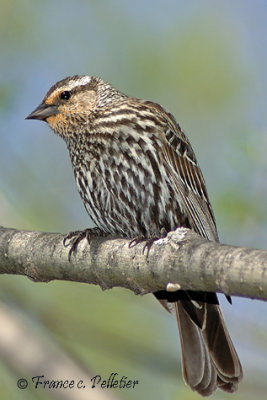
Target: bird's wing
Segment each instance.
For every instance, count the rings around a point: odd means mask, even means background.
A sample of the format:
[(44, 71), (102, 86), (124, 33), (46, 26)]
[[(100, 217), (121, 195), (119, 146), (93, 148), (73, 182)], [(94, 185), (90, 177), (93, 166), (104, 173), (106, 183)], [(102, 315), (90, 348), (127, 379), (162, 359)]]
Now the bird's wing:
[(166, 111), (160, 106), (154, 103), (146, 102), (146, 105), (155, 113), (161, 116), (161, 121), (163, 114), (165, 122), (162, 126), (162, 141), (161, 154), (162, 160), (177, 190), (180, 205), (190, 220), (191, 228), (207, 239), (218, 241), (218, 235), (214, 215), (209, 200), (204, 179), (192, 148), (186, 136), (172, 115)]
[(167, 128), (164, 133), (166, 139), (162, 149), (162, 154), (163, 160), (169, 173), (172, 178), (180, 197), (182, 205), (186, 212), (192, 225), (192, 228), (202, 236), (208, 239), (218, 241), (218, 235), (214, 215), (209, 201), (205, 183), (203, 176), (191, 146), (186, 137), (178, 125), (171, 120)]

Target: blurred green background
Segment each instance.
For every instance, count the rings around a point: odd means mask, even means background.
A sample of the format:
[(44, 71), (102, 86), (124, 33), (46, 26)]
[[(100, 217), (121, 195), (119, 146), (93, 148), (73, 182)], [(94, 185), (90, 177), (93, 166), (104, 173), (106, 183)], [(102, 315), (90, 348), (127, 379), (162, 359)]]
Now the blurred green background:
[[(65, 232), (92, 226), (77, 192), (65, 144), (49, 130), (47, 125), (37, 121), (31, 122), (23, 120), (40, 102), (48, 89), (58, 80), (73, 74), (86, 74), (100, 76), (128, 95), (156, 101), (173, 113), (189, 137), (204, 173), (222, 242), (266, 249), (267, 235), (267, 137), (266, 133), (267, 5), (265, 0), (185, 1), (63, 0), (0, 0), (0, 224), (4, 226), (55, 232)], [(47, 284), (34, 283), (24, 277), (0, 276), (0, 398), (17, 399), (83, 398), (98, 399), (105, 392), (106, 398), (131, 399), (198, 399), (198, 395), (190, 391), (182, 382), (176, 322), (154, 301), (152, 296), (139, 297), (126, 290), (115, 289), (103, 292), (97, 287), (76, 283), (54, 282)], [(234, 298), (232, 308), (221, 296), (224, 314), (244, 367), (244, 379), (234, 399), (265, 399), (267, 387), (267, 310), (264, 302)], [(16, 384), (18, 378), (45, 374), (57, 379), (67, 375), (71, 379), (82, 371), (89, 380), (95, 373), (107, 377), (112, 371), (140, 381), (135, 389), (100, 391), (85, 390), (74, 395), (70, 389), (61, 392), (34, 388), (30, 381), (27, 389), (19, 390)], [(231, 399), (230, 395), (217, 392), (213, 399)]]

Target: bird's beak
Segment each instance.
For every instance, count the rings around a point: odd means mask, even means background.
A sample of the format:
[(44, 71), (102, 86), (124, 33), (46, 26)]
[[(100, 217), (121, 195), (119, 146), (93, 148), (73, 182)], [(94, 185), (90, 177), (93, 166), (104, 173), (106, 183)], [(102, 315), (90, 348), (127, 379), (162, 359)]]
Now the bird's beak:
[(25, 119), (33, 119), (44, 120), (44, 121), (50, 116), (55, 115), (59, 113), (58, 108), (56, 105), (51, 105), (43, 103), (41, 103), (35, 110), (28, 115)]

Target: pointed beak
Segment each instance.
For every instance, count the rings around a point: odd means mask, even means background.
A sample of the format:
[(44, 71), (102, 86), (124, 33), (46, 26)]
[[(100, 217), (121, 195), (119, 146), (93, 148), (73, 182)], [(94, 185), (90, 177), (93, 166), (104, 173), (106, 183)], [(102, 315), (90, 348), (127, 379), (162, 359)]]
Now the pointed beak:
[(44, 120), (44, 121), (50, 116), (55, 115), (59, 113), (58, 108), (56, 105), (51, 105), (43, 103), (42, 103), (32, 112), (24, 119), (33, 119)]

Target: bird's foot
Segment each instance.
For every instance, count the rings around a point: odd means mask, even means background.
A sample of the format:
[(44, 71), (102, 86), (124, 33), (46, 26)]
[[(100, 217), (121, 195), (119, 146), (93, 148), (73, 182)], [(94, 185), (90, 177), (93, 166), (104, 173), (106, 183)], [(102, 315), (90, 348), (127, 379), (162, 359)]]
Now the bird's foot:
[(128, 246), (130, 248), (135, 246), (139, 244), (140, 243), (145, 242), (143, 249), (143, 255), (147, 249), (146, 257), (148, 257), (150, 250), (154, 242), (160, 238), (158, 237), (154, 237), (148, 238), (140, 236), (139, 237), (135, 237), (135, 238), (131, 240)]
[(96, 228), (89, 228), (82, 231), (74, 231), (70, 232), (64, 237), (63, 241), (63, 245), (66, 247), (70, 247), (68, 258), (69, 262), (71, 259), (72, 254), (76, 251), (79, 244), (82, 240), (86, 238), (88, 243), (89, 244), (90, 244), (91, 236), (100, 236), (104, 237), (108, 235), (107, 234), (99, 228), (95, 227)]
[(146, 258), (147, 257), (148, 257), (150, 250), (154, 242), (162, 238), (166, 237), (167, 233), (167, 231), (163, 227), (160, 231), (160, 233), (153, 235), (151, 235), (151, 237), (138, 236), (131, 240), (129, 244), (129, 248), (133, 247), (139, 244), (140, 243), (145, 242), (143, 249), (143, 253), (144, 255), (146, 248), (147, 250)]

